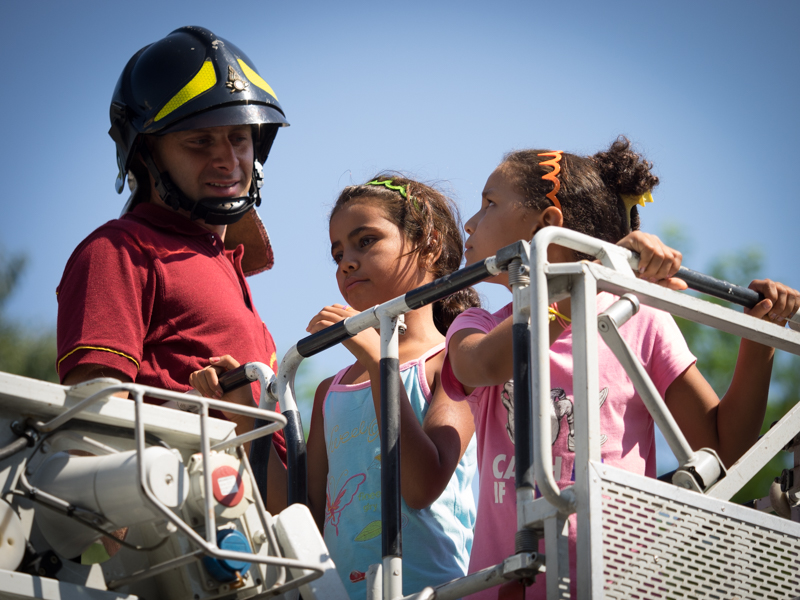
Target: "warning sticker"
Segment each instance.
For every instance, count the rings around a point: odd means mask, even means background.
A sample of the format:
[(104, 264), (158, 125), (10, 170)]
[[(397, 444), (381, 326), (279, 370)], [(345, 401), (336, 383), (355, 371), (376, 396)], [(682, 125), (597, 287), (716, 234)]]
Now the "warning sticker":
[(241, 476), (235, 469), (228, 465), (224, 465), (215, 469), (212, 473), (212, 484), (214, 497), (219, 503), (230, 507), (238, 505), (244, 495), (244, 488)]

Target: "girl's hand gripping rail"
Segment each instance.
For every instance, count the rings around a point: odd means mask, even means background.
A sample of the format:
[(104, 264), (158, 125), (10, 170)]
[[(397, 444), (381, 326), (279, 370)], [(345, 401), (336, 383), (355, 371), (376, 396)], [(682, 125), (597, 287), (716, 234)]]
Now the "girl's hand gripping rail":
[[(748, 308), (752, 308), (766, 297), (763, 294), (752, 289), (732, 284), (692, 270), (682, 266), (674, 276), (686, 282), (689, 288), (714, 297)], [(800, 332), (800, 312), (795, 311), (787, 321), (788, 326), (795, 331)]]
[[(688, 288), (737, 305), (750, 309), (765, 299), (765, 295), (753, 289), (733, 284), (681, 266), (672, 277), (683, 281), (687, 284)], [(612, 257), (617, 254), (627, 256), (628, 265), (635, 270), (639, 267), (639, 254), (620, 246), (614, 246), (612, 250), (606, 249), (602, 250), (602, 254), (594, 254), (601, 258), (609, 252)], [(795, 331), (800, 332), (800, 313), (795, 306), (794, 311), (788, 316), (787, 321), (788, 326)], [(611, 258), (608, 265), (603, 261), (606, 266), (612, 266), (619, 263)]]

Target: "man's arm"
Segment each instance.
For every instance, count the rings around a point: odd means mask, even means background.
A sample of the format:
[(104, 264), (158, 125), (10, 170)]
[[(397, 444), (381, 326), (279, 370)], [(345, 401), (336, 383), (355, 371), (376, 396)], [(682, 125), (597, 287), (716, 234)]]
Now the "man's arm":
[[(132, 379), (127, 375), (117, 370), (105, 366), (93, 364), (80, 364), (68, 372), (63, 381), (63, 385), (68, 386), (75, 385), (92, 379), (108, 377), (117, 379), (124, 383), (132, 382)], [(113, 395), (123, 398), (127, 398), (129, 393), (122, 391)]]

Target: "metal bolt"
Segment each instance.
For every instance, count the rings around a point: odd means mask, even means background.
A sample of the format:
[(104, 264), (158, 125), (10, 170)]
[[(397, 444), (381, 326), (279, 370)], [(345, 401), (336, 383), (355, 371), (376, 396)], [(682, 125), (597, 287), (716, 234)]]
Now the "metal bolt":
[(260, 530), (256, 530), (253, 534), (253, 539), (257, 542), (255, 543), (261, 544), (265, 543), (267, 541), (267, 537), (264, 531), (259, 529)]
[(393, 576), (399, 576), (400, 574), (398, 570), (394, 570), (396, 571), (393, 571)]
[(49, 559), (52, 564), (57, 564), (59, 560), (56, 556), (50, 556), (50, 559)]
[(165, 483), (168, 485), (172, 483), (173, 483), (174, 479), (172, 475), (170, 474), (166, 474), (165, 479)]

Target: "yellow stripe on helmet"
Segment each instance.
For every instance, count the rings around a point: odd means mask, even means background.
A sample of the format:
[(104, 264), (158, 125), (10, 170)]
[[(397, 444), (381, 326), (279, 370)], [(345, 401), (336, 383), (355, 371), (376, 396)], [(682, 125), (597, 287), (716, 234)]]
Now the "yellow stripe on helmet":
[(154, 120), (156, 122), (163, 118), (184, 104), (211, 88), (216, 84), (217, 80), (213, 64), (211, 60), (206, 60), (198, 73), (159, 111)]
[(271, 95), (271, 96), (277, 100), (277, 97), (273, 90), (265, 80), (256, 72), (240, 59), (237, 60), (246, 78), (255, 85)]

